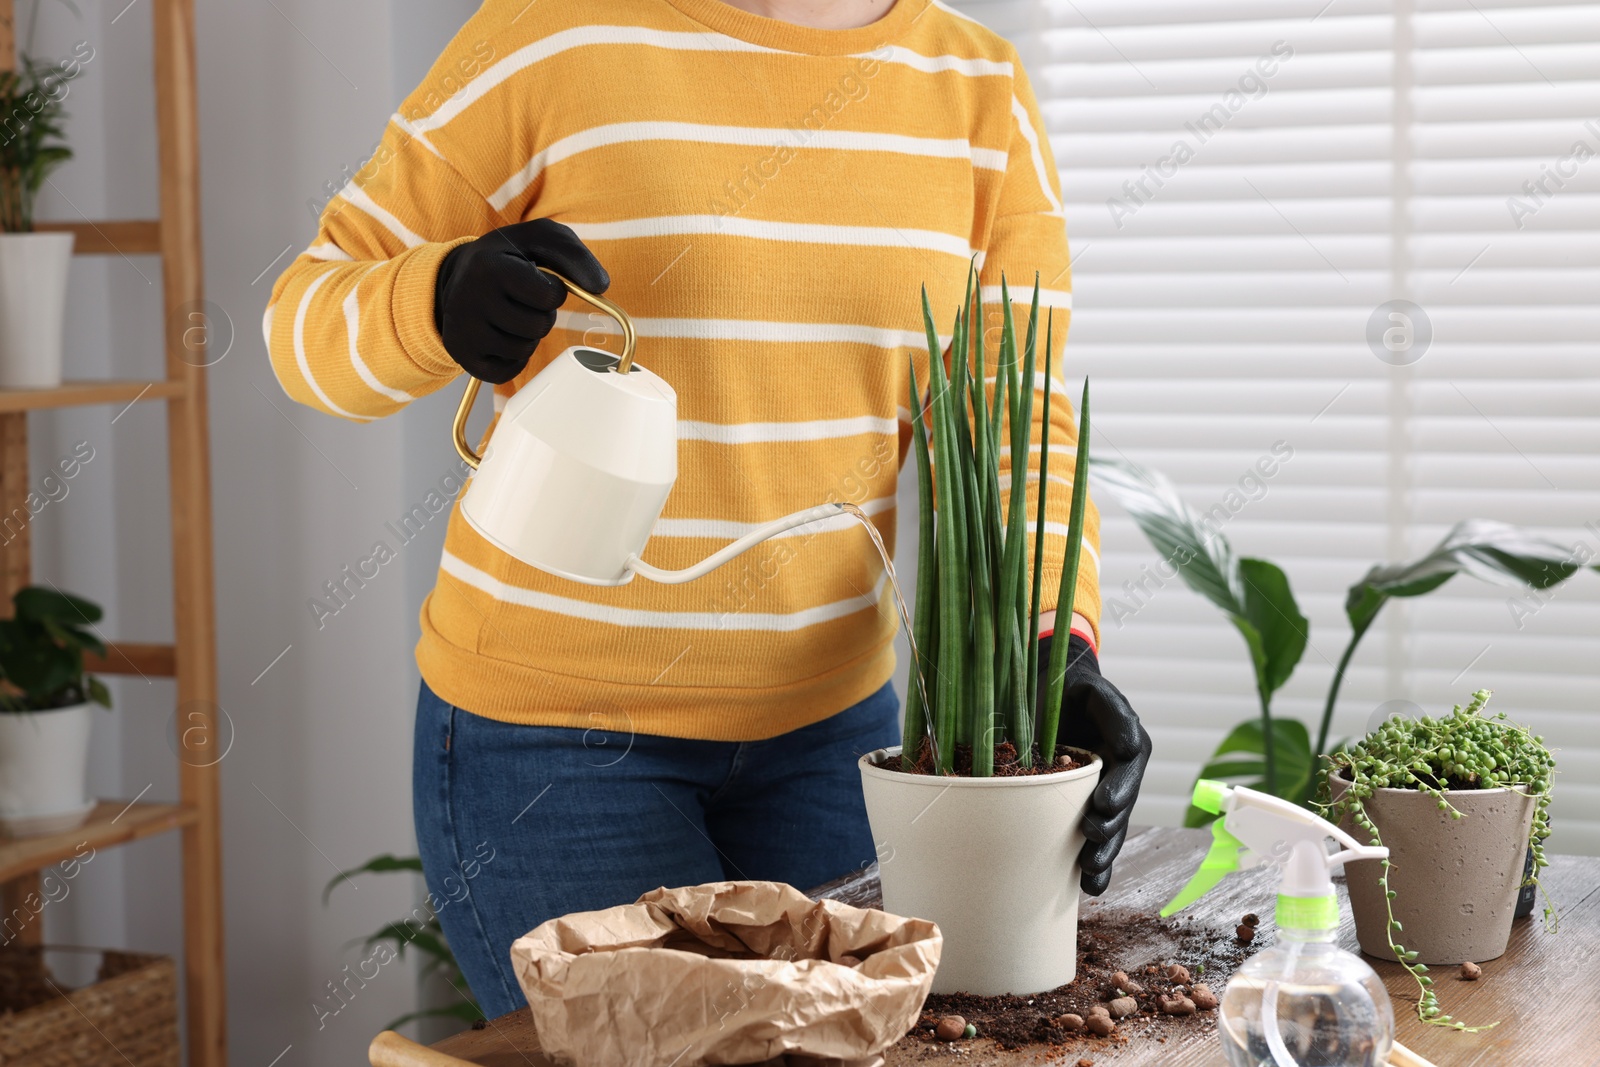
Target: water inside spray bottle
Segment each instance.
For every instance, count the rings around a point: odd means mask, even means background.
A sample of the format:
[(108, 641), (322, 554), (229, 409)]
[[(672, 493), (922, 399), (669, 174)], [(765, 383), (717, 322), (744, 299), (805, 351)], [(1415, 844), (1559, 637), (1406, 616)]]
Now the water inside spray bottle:
[[(934, 757), (937, 762), (937, 742), (931, 716), (931, 705), (925, 683), (922, 660), (915, 640), (913, 620), (895, 572), (891, 556), (878, 529), (865, 512), (855, 504), (845, 502), (838, 505), (843, 512), (854, 517), (865, 529), (877, 550), (884, 567), (887, 581), (891, 589), (900, 619), (901, 627), (907, 639), (914, 668), (913, 675), (921, 697), (924, 715), (927, 720), (927, 738), (934, 747)], [(902, 753), (903, 756), (916, 759), (917, 753)]]

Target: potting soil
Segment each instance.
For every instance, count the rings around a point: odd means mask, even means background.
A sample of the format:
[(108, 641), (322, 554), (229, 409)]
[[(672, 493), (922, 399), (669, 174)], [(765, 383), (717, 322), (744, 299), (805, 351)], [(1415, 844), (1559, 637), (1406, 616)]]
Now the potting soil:
[[(1039, 756), (1037, 744), (1034, 749), (1033, 765), (1026, 767), (1021, 765), (1016, 747), (1007, 740), (995, 745), (993, 777), (1033, 775), (1068, 771), (1085, 765), (1064, 746), (1057, 746), (1057, 764), (1048, 766)], [(876, 765), (884, 769), (924, 775), (938, 775), (936, 758), (930, 739), (925, 736), (918, 751), (918, 757), (913, 770), (905, 772), (897, 757)], [(973, 751), (971, 745), (957, 745), (952, 757), (954, 766), (949, 776), (972, 777)], [(1059, 762), (1064, 755), (1069, 762)]]
[[(1027, 995), (978, 996), (962, 993), (929, 995), (918, 1023), (899, 1044), (899, 1050), (915, 1049), (918, 1059), (938, 1057), (968, 1042), (944, 1042), (935, 1038), (934, 1028), (945, 1015), (959, 1015), (975, 1026), (978, 1039), (988, 1038), (1007, 1053), (1032, 1047), (1054, 1059), (1066, 1050), (1089, 1059), (1118, 1043), (1169, 1040), (1180, 1034), (1214, 1034), (1218, 1023), (1216, 1009), (1182, 1016), (1160, 1013), (1159, 999), (1202, 982), (1220, 997), (1229, 978), (1245, 959), (1273, 942), (1261, 933), (1247, 945), (1237, 938), (1232, 925), (1213, 927), (1182, 916), (1165, 920), (1149, 914), (1099, 909), (1089, 901), (1078, 926), (1078, 971), (1074, 981), (1051, 991)], [(1133, 995), (1140, 1010), (1117, 1021), (1116, 1030), (1106, 1037), (1064, 1029), (1052, 1020), (1069, 1013), (1087, 1018), (1094, 1005), (1104, 1006), (1118, 995), (1111, 976), (1120, 971), (1144, 987)], [(1168, 978), (1168, 965), (1180, 964), (1192, 974), (1190, 984)], [(1016, 1062), (1015, 1055), (1005, 1055), (998, 1062)]]

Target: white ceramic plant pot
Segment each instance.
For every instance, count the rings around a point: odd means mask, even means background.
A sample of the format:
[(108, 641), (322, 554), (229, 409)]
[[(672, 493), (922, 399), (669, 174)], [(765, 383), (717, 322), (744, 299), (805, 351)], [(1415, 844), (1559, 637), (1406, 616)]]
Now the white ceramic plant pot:
[(46, 711), (0, 712), (0, 832), (13, 836), (55, 832), (76, 827), (84, 821), (94, 804), (86, 794), (87, 757), (94, 705), (85, 703)]
[(877, 846), (885, 911), (937, 922), (944, 936), (944, 950), (931, 990), (985, 995), (1042, 992), (1072, 981), (1076, 972), (1082, 814), (1101, 774), (1098, 757), (1082, 768), (1050, 774), (994, 778), (945, 777), (909, 774), (876, 766), (901, 751), (898, 746), (869, 753), (859, 761), (869, 822)]
[(74, 242), (72, 233), (0, 233), (0, 388), (53, 388), (61, 385), (63, 333), (67, 283)]

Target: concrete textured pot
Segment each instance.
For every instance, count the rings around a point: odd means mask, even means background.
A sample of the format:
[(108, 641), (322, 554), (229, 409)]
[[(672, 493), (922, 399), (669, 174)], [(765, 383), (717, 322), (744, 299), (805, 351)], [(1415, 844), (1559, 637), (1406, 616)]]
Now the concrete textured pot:
[(48, 710), (0, 713), (0, 833), (15, 837), (63, 831), (81, 825), (95, 804), (86, 791), (88, 748), (95, 705), (86, 703)]
[(1101, 764), (1096, 756), (1085, 767), (1051, 774), (992, 778), (947, 777), (909, 774), (877, 766), (900, 753), (898, 746), (868, 753), (859, 760), (869, 822), (877, 846), (885, 911), (935, 921), (944, 935), (943, 955), (932, 985), (933, 992), (968, 992), (981, 995), (1046, 991), (1073, 980), (1076, 970), (1082, 815), (1100, 776)]
[[(1364, 804), (1391, 855), (1390, 888), (1396, 893), (1392, 914), (1403, 926), (1395, 940), (1419, 954), (1417, 961), (1431, 966), (1493, 960), (1505, 952), (1518, 899), (1536, 799), (1509, 789), (1448, 791), (1448, 799), (1465, 817), (1453, 820), (1430, 794), (1415, 790), (1383, 788)], [(1392, 959), (1386, 935), (1387, 913), (1376, 860), (1347, 864), (1347, 883), (1361, 950), (1378, 958)], [(1329, 782), (1336, 802), (1348, 787), (1347, 779), (1335, 775)], [(1343, 828), (1359, 836), (1359, 832), (1346, 817)]]
[(64, 320), (68, 277), (75, 237), (70, 232), (0, 233), (0, 388), (55, 388), (62, 382)]

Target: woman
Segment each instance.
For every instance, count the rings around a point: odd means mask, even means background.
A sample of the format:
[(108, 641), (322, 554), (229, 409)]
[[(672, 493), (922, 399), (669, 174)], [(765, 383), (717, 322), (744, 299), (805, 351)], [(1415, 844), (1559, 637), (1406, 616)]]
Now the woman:
[[(1057, 177), (1034, 100), (1012, 48), (979, 25), (930, 0), (537, 0), (489, 0), (391, 121), (375, 157), (323, 213), (318, 238), (278, 280), (264, 327), (277, 375), (291, 398), (348, 419), (378, 419), (468, 373), (496, 384), (496, 408), (567, 345), (607, 341), (606, 320), (562, 307), (566, 295), (536, 264), (612, 298), (636, 318), (641, 361), (676, 387), (680, 408), (680, 478), (647, 550), (655, 566), (687, 566), (755, 525), (829, 499), (859, 502), (893, 544), (895, 484), (909, 434), (908, 358), (927, 382), (919, 288), (946, 319), (960, 303), (975, 256), (985, 300), (996, 305), (1003, 273), (1025, 293), (1037, 273), (1060, 327), (1070, 307), (1068, 257)], [(802, 529), (688, 585), (583, 586), (540, 573), (502, 554), (452, 514), (438, 584), (423, 608), (414, 775), (415, 821), (425, 868), (447, 936), (484, 1011), (496, 1016), (522, 1003), (507, 957), (510, 941), (550, 916), (625, 903), (651, 888), (737, 878), (777, 879), (807, 888), (874, 859), (854, 757), (898, 740), (893, 635), (880, 564), (864, 532), (845, 523)], [(1097, 669), (1097, 519), (1091, 509), (1063, 720), (1064, 739), (1100, 751), (1108, 766), (1085, 827), (1084, 889), (1104, 891), (1150, 749), (1135, 714)], [(1056, 402), (1047, 434), (1052, 451), (1070, 457), (1076, 436), (1068, 403)], [(1056, 588), (1064, 539), (1051, 536), (1045, 588)], [(1051, 523), (1065, 525), (1068, 493), (1056, 493)]]

